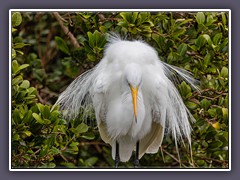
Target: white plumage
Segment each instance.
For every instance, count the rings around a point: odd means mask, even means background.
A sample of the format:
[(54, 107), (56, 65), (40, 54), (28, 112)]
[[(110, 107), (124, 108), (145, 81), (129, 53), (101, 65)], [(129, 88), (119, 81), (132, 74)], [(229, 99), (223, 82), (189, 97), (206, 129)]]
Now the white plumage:
[[(129, 160), (138, 140), (139, 142), (139, 159), (146, 153), (156, 153), (161, 145), (164, 135), (164, 131), (171, 132), (172, 136), (177, 140), (186, 137), (190, 145), (191, 140), (190, 136), (191, 132), (191, 127), (188, 119), (195, 120), (183, 103), (182, 99), (172, 81), (172, 72), (176, 73), (188, 82), (195, 88), (194, 80), (187, 71), (167, 64), (163, 62), (159, 59), (156, 51), (149, 45), (141, 41), (131, 41), (123, 40), (116, 35), (111, 35), (108, 39), (109, 42), (105, 49), (104, 56), (97, 66), (76, 78), (64, 92), (60, 96), (56, 104), (60, 104), (66, 118), (73, 118), (78, 115), (80, 107), (85, 108), (85, 113), (93, 106), (99, 130), (102, 140), (112, 146), (112, 156), (115, 160), (116, 146), (116, 140), (119, 144), (119, 149), (120, 161), (124, 162)], [(137, 98), (134, 99), (134, 91)]]

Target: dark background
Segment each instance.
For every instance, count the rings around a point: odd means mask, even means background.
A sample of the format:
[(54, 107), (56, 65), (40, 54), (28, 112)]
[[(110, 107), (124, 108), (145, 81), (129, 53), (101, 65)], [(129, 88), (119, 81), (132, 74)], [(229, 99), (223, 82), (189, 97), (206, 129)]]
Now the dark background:
[[(240, 73), (238, 70), (240, 53), (239, 48), (240, 38), (238, 33), (240, 32), (240, 24), (238, 19), (240, 11), (239, 0), (204, 0), (200, 1), (182, 0), (171, 0), (173, 1), (165, 0), (160, 1), (152, 0), (145, 1), (143, 0), (134, 1), (124, 0), (120, 1), (100, 0), (90, 0), (86, 2), (79, 0), (69, 0), (64, 2), (56, 1), (44, 1), (46, 0), (36, 1), (25, 0), (19, 1), (9, 0), (7, 1), (1, 1), (0, 19), (0, 32), (1, 46), (0, 50), (1, 54), (0, 65), (0, 76), (1, 80), (0, 99), (0, 113), (1, 117), (0, 132), (1, 137), (0, 142), (0, 169), (1, 179), (37, 179), (57, 179), (59, 180), (68, 178), (81, 179), (89, 178), (90, 179), (138, 179), (140, 180), (149, 178), (152, 179), (175, 179), (204, 179), (208, 178), (215, 179), (239, 179), (238, 175), (240, 171), (239, 138), (240, 136), (238, 127), (240, 127), (240, 123), (236, 112), (239, 107), (239, 87), (238, 78)], [(211, 9), (231, 9), (232, 21), (231, 34), (232, 32), (232, 40), (231, 44), (232, 52), (231, 68), (232, 87), (231, 85), (232, 102), (231, 106), (232, 144), (231, 153), (232, 151), (231, 172), (9, 172), (9, 148), (8, 130), (9, 120), (8, 113), (9, 71), (8, 73), (9, 65), (8, 49), (9, 45), (8, 41), (9, 23), (9, 9), (32, 9), (71, 9), (75, 8), (82, 9), (134, 9)]]

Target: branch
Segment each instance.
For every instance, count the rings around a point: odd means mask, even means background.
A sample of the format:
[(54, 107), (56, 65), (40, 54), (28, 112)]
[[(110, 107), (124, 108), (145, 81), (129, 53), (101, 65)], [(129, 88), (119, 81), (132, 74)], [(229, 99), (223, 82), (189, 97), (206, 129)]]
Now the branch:
[(206, 157), (199, 156), (197, 155), (193, 155), (194, 157), (204, 160), (208, 161), (212, 161), (223, 164), (224, 163), (228, 163), (228, 160), (220, 160)]
[(96, 14), (98, 15), (100, 22), (113, 21), (117, 21), (122, 19), (119, 18), (115, 18), (109, 17), (107, 18), (103, 15), (105, 14), (100, 13)]
[(161, 150), (166, 154), (172, 158), (174, 160), (180, 164), (181, 167), (181, 165), (186, 168), (187, 166), (182, 163), (174, 156), (168, 152), (164, 149), (162, 148)]
[(59, 24), (64, 32), (69, 38), (71, 42), (75, 48), (80, 48), (80, 46), (73, 34), (69, 31), (68, 27), (65, 26), (63, 22), (64, 21), (65, 21), (60, 15), (58, 12), (54, 12), (51, 14), (53, 14), (59, 23)]
[[(194, 92), (190, 98), (191, 99), (197, 96), (200, 97), (205, 98), (211, 100), (215, 100), (223, 95), (224, 96), (225, 96), (229, 93), (225, 92), (222, 92), (214, 90), (215, 89), (207, 88), (209, 89), (205, 89), (198, 91)], [(208, 97), (200, 94), (204, 93), (206, 92), (212, 92), (218, 94), (217, 96), (213, 97)]]

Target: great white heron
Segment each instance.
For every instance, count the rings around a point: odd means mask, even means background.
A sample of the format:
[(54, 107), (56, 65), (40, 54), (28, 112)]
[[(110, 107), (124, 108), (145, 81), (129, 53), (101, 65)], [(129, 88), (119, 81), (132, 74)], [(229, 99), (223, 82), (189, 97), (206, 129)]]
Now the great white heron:
[(161, 146), (165, 131), (169, 132), (176, 140), (186, 138), (188, 143), (191, 144), (191, 126), (189, 120), (195, 120), (185, 105), (174, 83), (176, 75), (181, 77), (196, 89), (195, 80), (188, 71), (168, 64), (160, 60), (155, 49), (143, 41), (134, 40), (130, 41), (122, 39), (117, 35), (108, 35), (108, 43), (105, 48), (104, 55), (100, 62), (92, 69), (84, 73), (75, 79), (59, 97), (56, 104), (59, 104), (66, 118), (75, 118), (79, 113), (80, 107), (87, 108), (91, 105), (94, 109), (100, 135), (103, 141), (110, 144), (112, 148), (112, 157), (115, 161), (116, 168), (120, 161), (125, 162), (129, 160), (134, 150), (135, 152), (134, 165), (139, 166), (139, 159), (146, 153), (154, 153), (158, 152), (160, 146)]

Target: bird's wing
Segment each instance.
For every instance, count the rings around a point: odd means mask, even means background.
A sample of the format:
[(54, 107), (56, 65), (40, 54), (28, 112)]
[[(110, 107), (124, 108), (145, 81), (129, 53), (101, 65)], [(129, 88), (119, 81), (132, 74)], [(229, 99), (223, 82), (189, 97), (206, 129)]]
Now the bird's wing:
[(105, 99), (107, 89), (107, 85), (108, 79), (106, 78), (110, 77), (103, 71), (100, 72), (103, 72), (99, 74), (96, 78), (93, 83), (92, 89), (90, 91), (91, 97), (92, 99), (95, 112), (95, 114), (100, 135), (103, 141), (106, 143), (112, 144), (112, 141), (109, 135), (108, 134), (107, 126), (105, 121), (106, 119), (106, 110), (107, 112), (106, 105), (106, 101), (105, 103), (106, 97)]
[(153, 122), (152, 125), (151, 130), (144, 138), (140, 140), (139, 154), (139, 158), (141, 158), (144, 154), (145, 153), (154, 153), (158, 152), (160, 146), (161, 146), (164, 134), (164, 129), (159, 123)]
[[(183, 140), (183, 137), (186, 137), (189, 143), (190, 143), (191, 126), (189, 120), (195, 121), (193, 117), (185, 105), (176, 87), (172, 81), (166, 76), (171, 72), (166, 72), (160, 76), (160, 75), (156, 76), (154, 86), (156, 90), (153, 96), (154, 116), (155, 116), (154, 121), (164, 126), (175, 140), (179, 139)], [(183, 71), (181, 72), (186, 74), (184, 74), (187, 81), (188, 79), (186, 78), (191, 78), (190, 76)], [(183, 75), (179, 73), (180, 71), (179, 72), (178, 70), (179, 76), (183, 76)], [(169, 69), (166, 70), (170, 71)]]
[(108, 134), (107, 131), (107, 127), (105, 121), (100, 121), (98, 125), (99, 132), (102, 140), (106, 143), (109, 143), (111, 146), (113, 144), (112, 140)]
[[(57, 105), (60, 105), (60, 110), (63, 110), (63, 117), (67, 119), (69, 119), (76, 118), (78, 115), (81, 107), (84, 109), (88, 109), (90, 108), (92, 103), (91, 99), (89, 95), (89, 89), (91, 89), (92, 85), (92, 80), (94, 76), (95, 68), (92, 69), (87, 71), (79, 76), (62, 92), (57, 101), (53, 107)], [(84, 111), (84, 115), (86, 118), (88, 111)]]

